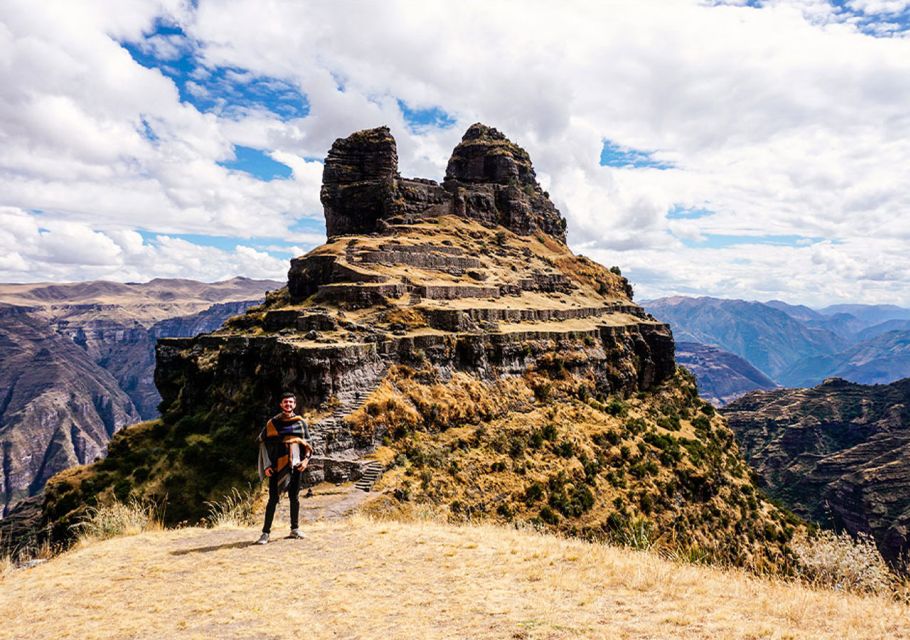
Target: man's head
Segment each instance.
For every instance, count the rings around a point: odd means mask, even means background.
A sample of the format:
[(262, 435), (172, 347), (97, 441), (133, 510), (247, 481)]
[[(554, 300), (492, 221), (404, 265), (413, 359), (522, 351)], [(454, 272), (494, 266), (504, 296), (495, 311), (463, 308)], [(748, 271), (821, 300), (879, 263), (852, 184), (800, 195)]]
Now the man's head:
[(283, 412), (287, 414), (293, 413), (293, 412), (296, 407), (296, 398), (294, 394), (289, 392), (285, 392), (287, 393), (282, 394), (279, 405)]

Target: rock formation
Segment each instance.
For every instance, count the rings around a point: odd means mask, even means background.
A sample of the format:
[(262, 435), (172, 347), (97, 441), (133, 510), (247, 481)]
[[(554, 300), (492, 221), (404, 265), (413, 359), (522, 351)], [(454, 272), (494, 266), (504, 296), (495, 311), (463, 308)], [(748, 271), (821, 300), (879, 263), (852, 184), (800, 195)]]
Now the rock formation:
[(529, 155), (497, 130), (480, 124), (470, 126), (450, 158), (443, 185), (424, 179), (404, 179), (399, 176), (396, 143), (387, 127), (365, 130), (335, 141), (325, 161), (321, 199), (325, 210), (327, 234), (330, 239), (340, 235), (370, 233), (382, 230), (385, 226), (418, 218), (450, 214), (474, 219), (489, 227), (502, 226), (523, 236), (539, 231), (565, 243), (565, 221), (538, 183)]
[(525, 150), (510, 141), (497, 130), (478, 123), (468, 129), (448, 162), (444, 186), (453, 197), (453, 213), (476, 219), (487, 225), (501, 225), (523, 236), (539, 231), (565, 243), (565, 221), (539, 185), (529, 156)]
[(907, 551), (910, 538), (910, 378), (887, 385), (864, 386), (833, 378), (812, 389), (783, 389), (751, 393), (730, 404), (723, 411), (747, 458), (770, 493), (800, 515), (830, 527), (844, 528), (852, 534), (863, 532), (872, 534), (884, 556), (893, 562)]
[(297, 393), (299, 410), (309, 418), (316, 453), (306, 474), (306, 482), (354, 480), (368, 490), (384, 470), (379, 486), (393, 510), (421, 501), (442, 508), (454, 519), (479, 517), (535, 523), (592, 539), (658, 538), (694, 556), (784, 570), (793, 523), (754, 494), (730, 432), (710, 406), (698, 400), (693, 379), (675, 367), (671, 330), (634, 304), (627, 279), (567, 249), (564, 222), (537, 183), (527, 154), (494, 129), (474, 124), (454, 151), (444, 184), (398, 176), (394, 141), (385, 127), (357, 133), (334, 143), (326, 160), (322, 192), (329, 242), (291, 261), (287, 288), (270, 293), (265, 301), (206, 336), (159, 340), (155, 378), (162, 397), (162, 419), (118, 432), (104, 461), (55, 476), (46, 490), (43, 521), (60, 536), (86, 503), (135, 495), (167, 502), (168, 521), (195, 521), (205, 514), (205, 504), (255, 480), (256, 435), (286, 389)]

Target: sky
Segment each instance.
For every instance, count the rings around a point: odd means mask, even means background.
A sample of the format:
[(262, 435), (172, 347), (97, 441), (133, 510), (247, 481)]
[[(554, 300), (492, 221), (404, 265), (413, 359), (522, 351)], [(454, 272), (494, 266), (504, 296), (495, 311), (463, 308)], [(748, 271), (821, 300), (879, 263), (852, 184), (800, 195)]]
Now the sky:
[(325, 228), (319, 197), (323, 158), (336, 137), (387, 124), (398, 142), (401, 174), (441, 180), (452, 149), (470, 124), (480, 121), (496, 127), (530, 152), (540, 181), (567, 220), (569, 247), (608, 266), (620, 266), (641, 300), (669, 295), (705, 295), (823, 306), (843, 302), (910, 304), (910, 179), (910, 0), (622, 1), (315, 2), (172, 0), (3, 1), (0, 5), (0, 281), (148, 280), (159, 276), (213, 281), (240, 275), (285, 280), (289, 260), (324, 242)]

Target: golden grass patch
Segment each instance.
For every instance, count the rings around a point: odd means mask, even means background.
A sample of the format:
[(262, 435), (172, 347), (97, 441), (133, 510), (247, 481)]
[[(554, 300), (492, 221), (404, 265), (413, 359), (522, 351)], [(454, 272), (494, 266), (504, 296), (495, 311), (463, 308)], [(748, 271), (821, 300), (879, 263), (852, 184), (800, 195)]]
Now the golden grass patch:
[(910, 635), (910, 608), (884, 598), (857, 596), (754, 577), (743, 572), (671, 563), (653, 554), (490, 525), (455, 526), (434, 521), (394, 522), (355, 517), (305, 526), (306, 541), (277, 539), (265, 547), (249, 546), (258, 533), (253, 529), (185, 529), (146, 533), (98, 542), (73, 550), (41, 566), (14, 572), (0, 588), (0, 613), (5, 638), (211, 638), (286, 637), (302, 632), (312, 636), (377, 638), (896, 638)]

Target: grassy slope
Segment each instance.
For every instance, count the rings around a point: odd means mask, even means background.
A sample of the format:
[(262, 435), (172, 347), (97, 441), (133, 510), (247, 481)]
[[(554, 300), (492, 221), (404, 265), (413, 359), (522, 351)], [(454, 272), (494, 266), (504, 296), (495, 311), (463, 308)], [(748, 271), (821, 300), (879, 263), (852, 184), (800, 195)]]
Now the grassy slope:
[(377, 488), (387, 493), (385, 509), (390, 513), (407, 512), (417, 503), (438, 506), (454, 521), (475, 519), (536, 524), (585, 539), (612, 541), (642, 548), (653, 545), (692, 561), (708, 561), (751, 568), (761, 573), (790, 573), (794, 559), (788, 545), (800, 521), (770, 504), (754, 487), (725, 421), (697, 397), (693, 378), (682, 370), (656, 390), (628, 398), (595, 398), (592, 379), (566, 365), (550, 371), (538, 370), (490, 384), (459, 374), (444, 384), (433, 381), (433, 371), (398, 367), (351, 421), (356, 429), (385, 429), (387, 446), (376, 453), (391, 466)]
[(652, 554), (501, 527), (377, 521), (356, 517), (307, 525), (307, 541), (276, 540), (267, 547), (250, 547), (256, 529), (181, 529), (140, 534), (82, 546), (41, 566), (15, 572), (0, 584), (0, 635), (6, 638), (231, 638), (308, 636), (358, 638), (568, 638), (896, 638), (910, 635), (910, 609), (882, 598), (864, 598), (752, 577), (741, 572), (670, 563)]

